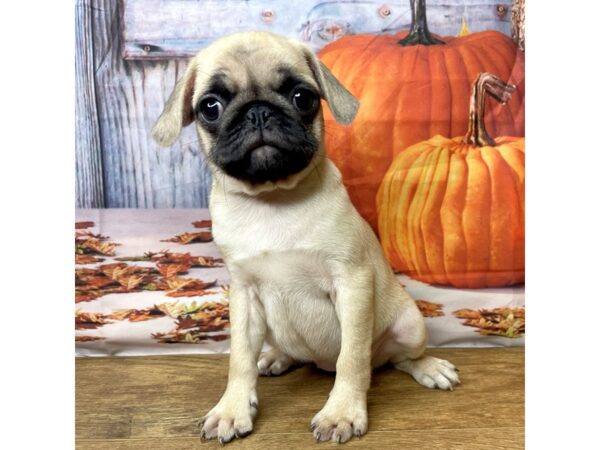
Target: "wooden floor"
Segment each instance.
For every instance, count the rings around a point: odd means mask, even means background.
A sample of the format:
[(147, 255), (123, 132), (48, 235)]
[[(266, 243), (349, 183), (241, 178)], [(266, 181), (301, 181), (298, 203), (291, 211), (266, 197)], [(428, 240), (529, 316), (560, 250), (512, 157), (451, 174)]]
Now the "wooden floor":
[[(369, 398), (369, 433), (359, 440), (353, 439), (344, 447), (370, 449), (485, 450), (524, 449), (524, 349), (436, 349), (428, 353), (449, 360), (459, 367), (462, 384), (452, 392), (427, 389), (418, 385), (409, 376), (390, 367), (374, 372)], [(217, 402), (226, 385), (227, 356), (173, 356), (162, 357), (78, 358), (76, 364), (76, 443), (78, 449), (216, 449), (220, 445), (215, 441), (201, 443), (195, 422)], [(246, 438), (228, 443), (226, 448), (267, 449), (321, 448), (338, 445), (331, 442), (316, 444), (309, 430), (310, 419), (321, 408), (334, 381), (334, 376), (307, 365), (280, 377), (260, 378), (258, 386), (260, 407), (253, 434)]]

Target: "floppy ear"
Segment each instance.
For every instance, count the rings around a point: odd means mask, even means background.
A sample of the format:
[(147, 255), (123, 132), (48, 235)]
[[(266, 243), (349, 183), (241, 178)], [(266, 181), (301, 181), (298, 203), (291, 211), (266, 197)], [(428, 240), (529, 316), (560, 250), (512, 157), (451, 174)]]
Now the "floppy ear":
[(359, 102), (340, 82), (316, 56), (310, 49), (304, 48), (305, 54), (309, 65), (322, 92), (322, 94), (328, 105), (336, 121), (344, 125), (349, 124), (355, 117), (358, 111), (359, 106)]
[(178, 137), (182, 128), (193, 122), (194, 118), (192, 99), (196, 74), (196, 66), (195, 59), (191, 59), (183, 77), (178, 81), (165, 106), (160, 116), (154, 125), (151, 132), (152, 136), (157, 143), (164, 147), (171, 146)]

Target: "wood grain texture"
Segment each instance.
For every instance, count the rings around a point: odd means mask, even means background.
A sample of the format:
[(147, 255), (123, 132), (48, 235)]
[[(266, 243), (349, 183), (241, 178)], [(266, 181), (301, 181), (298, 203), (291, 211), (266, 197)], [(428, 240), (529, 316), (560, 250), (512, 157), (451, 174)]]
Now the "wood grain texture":
[(81, 37), (75, 50), (76, 90), (75, 116), (76, 120), (76, 206), (84, 208), (104, 208), (103, 172), (99, 124), (97, 114), (93, 59), (92, 11), (89, 0), (77, 0), (75, 10), (75, 17), (76, 35)]
[[(369, 415), (369, 432), (364, 438), (346, 443), (344, 448), (416, 449), (519, 449), (524, 447), (524, 350), (520, 348), (496, 348), (492, 349), (431, 349), (430, 354), (450, 360), (459, 367), (462, 384), (453, 392), (430, 390), (420, 386), (407, 375), (390, 367), (379, 370), (374, 373), (368, 401)], [(76, 363), (76, 427), (77, 449), (132, 448), (182, 449), (187, 448), (218, 448), (216, 442), (201, 444), (195, 422), (217, 402), (225, 388), (227, 371), (227, 356), (190, 356), (78, 359)], [(311, 418), (322, 406), (333, 384), (334, 376), (305, 365), (281, 377), (260, 378), (258, 388), (260, 406), (254, 433), (246, 439), (228, 444), (229, 448), (312, 448), (316, 445), (308, 429)]]
[(108, 0), (92, 0), (90, 6), (94, 19), (93, 26), (95, 81), (104, 171), (106, 207), (141, 207), (154, 208), (177, 207), (207, 207), (211, 178), (192, 126), (184, 130), (178, 142), (170, 148), (162, 149), (150, 138), (150, 132), (178, 78), (183, 75), (187, 61), (143, 62), (122, 60), (120, 48), (121, 44), (119, 2)]
[[(410, 28), (411, 16), (409, 1), (397, 1), (383, 2), (376, 0), (349, 1), (345, 0), (305, 0), (298, 2), (283, 0), (203, 0), (199, 1), (179, 0), (123, 0), (123, 58), (149, 60), (189, 57), (221, 36), (235, 32), (255, 30), (269, 31), (303, 40), (316, 51), (328, 43), (346, 34), (397, 32)], [(442, 35), (455, 35), (460, 32), (463, 17), (473, 32), (490, 29), (510, 34), (510, 3), (503, 3), (496, 0), (427, 0), (427, 14), (430, 30)]]

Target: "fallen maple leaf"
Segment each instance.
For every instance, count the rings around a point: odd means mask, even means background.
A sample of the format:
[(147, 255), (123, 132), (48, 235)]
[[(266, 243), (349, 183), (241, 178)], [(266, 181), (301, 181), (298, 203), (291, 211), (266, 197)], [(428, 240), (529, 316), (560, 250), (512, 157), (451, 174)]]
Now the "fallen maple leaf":
[(183, 262), (181, 263), (157, 263), (157, 268), (161, 275), (165, 278), (171, 278), (179, 274), (183, 274), (187, 273), (191, 266), (190, 262)]
[(80, 342), (95, 341), (107, 339), (105, 337), (93, 336), (88, 336), (77, 335), (75, 336), (75, 340), (76, 342)]
[(165, 240), (161, 240), (161, 242), (172, 242), (184, 244), (188, 244), (198, 242), (209, 242), (213, 240), (212, 233), (208, 231), (203, 231), (201, 232), (197, 232), (191, 233), (185, 232)]
[(90, 264), (100, 262), (102, 262), (106, 259), (95, 257), (97, 256), (82, 254), (75, 254), (75, 264), (79, 264), (81, 265), (86, 264)]
[(75, 222), (75, 229), (81, 229), (90, 228), (95, 226), (95, 223), (92, 221), (82, 221), (78, 222)]
[(75, 237), (77, 241), (84, 241), (88, 239), (96, 239), (102, 241), (106, 240), (110, 237), (99, 234), (95, 234), (91, 232), (86, 230), (87, 231), (76, 231), (75, 233)]
[(464, 319), (463, 325), (479, 328), (476, 331), (483, 335), (494, 335), (512, 338), (520, 337), (525, 331), (525, 312), (524, 308), (496, 308), (491, 310), (481, 309), (477, 311), (468, 309), (463, 309), (452, 312), (456, 317)]
[(99, 292), (95, 291), (77, 291), (76, 289), (75, 296), (75, 303), (77, 303), (89, 301), (93, 300), (103, 295)]
[(157, 306), (152, 307), (154, 308), (138, 309), (126, 309), (113, 311), (108, 317), (115, 320), (128, 320), (131, 322), (138, 322), (150, 320), (161, 317), (165, 316), (165, 313), (163, 311), (159, 310)]
[(444, 316), (444, 312), (442, 310), (443, 304), (435, 303), (424, 300), (414, 300), (421, 313), (425, 317), (437, 317)]
[(103, 255), (108, 256), (115, 256), (114, 250), (116, 246), (121, 245), (113, 242), (103, 242), (95, 238), (91, 238), (86, 240), (76, 243), (76, 252), (82, 254), (90, 253), (94, 253)]
[(107, 318), (107, 316), (101, 313), (84, 312), (79, 309), (76, 309), (75, 314), (75, 329), (94, 329), (105, 324), (110, 322)]
[(208, 219), (210, 220), (204, 220), (196, 221), (192, 222), (192, 225), (196, 228), (211, 228), (212, 226), (212, 220)]

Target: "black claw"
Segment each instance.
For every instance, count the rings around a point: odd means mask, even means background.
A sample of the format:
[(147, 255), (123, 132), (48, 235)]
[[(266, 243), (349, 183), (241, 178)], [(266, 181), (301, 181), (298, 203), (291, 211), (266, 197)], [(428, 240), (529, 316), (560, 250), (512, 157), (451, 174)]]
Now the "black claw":
[(317, 424), (313, 423), (311, 423), (310, 426), (310, 430), (311, 432), (315, 430), (317, 428)]
[(319, 432), (318, 431), (315, 435), (316, 438), (319, 442), (321, 439), (321, 433)]
[(336, 440), (337, 444), (340, 444), (341, 442), (341, 435), (338, 435)]
[(252, 433), (252, 430), (249, 430), (241, 433), (237, 430), (235, 430), (235, 436), (238, 438), (244, 438), (248, 436)]
[(258, 403), (253, 401), (251, 401), (250, 404), (251, 407), (257, 409), (258, 407)]

